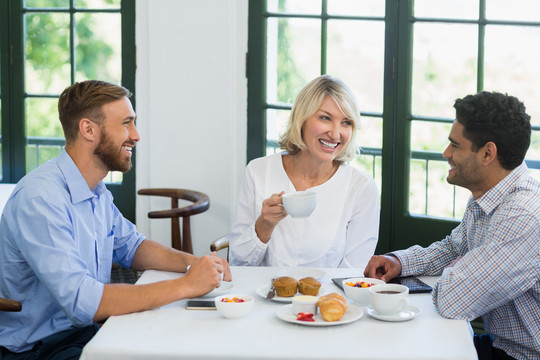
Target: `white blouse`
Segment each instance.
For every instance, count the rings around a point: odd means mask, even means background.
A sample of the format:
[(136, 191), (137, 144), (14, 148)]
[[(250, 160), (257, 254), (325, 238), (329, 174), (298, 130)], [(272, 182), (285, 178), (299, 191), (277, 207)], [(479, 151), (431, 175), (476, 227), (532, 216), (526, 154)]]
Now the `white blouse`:
[(277, 224), (267, 245), (260, 241), (255, 231), (255, 223), (261, 212), (263, 200), (275, 193), (296, 191), (283, 166), (282, 158), (283, 152), (251, 161), (246, 168), (245, 175), (237, 206), (235, 223), (232, 228), (230, 242), (230, 265), (277, 266), (333, 267), (353, 267), (363, 269), (374, 253), (378, 238), (379, 227), (380, 205), (377, 186), (373, 179), (365, 173), (347, 164), (342, 164), (334, 175), (327, 182), (309, 189), (317, 194), (317, 204), (313, 213), (307, 219), (297, 219), (287, 216)]

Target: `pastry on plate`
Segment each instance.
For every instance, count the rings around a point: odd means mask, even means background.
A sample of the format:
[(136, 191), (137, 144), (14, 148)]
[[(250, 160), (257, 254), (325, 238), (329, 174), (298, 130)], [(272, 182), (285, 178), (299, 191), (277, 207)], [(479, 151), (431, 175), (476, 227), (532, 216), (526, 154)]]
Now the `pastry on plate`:
[(318, 280), (312, 277), (307, 277), (300, 279), (298, 282), (298, 290), (301, 294), (306, 295), (310, 295), (314, 296), (318, 295), (321, 284)]
[(339, 321), (344, 315), (347, 310), (348, 306), (346, 299), (338, 293), (332, 293), (327, 295), (320, 297), (317, 303), (321, 315), (325, 321)]
[(298, 282), (294, 278), (286, 276), (282, 276), (275, 279), (273, 283), (274, 288), (276, 292), (277, 296), (284, 297), (290, 297), (294, 296), (297, 292)]

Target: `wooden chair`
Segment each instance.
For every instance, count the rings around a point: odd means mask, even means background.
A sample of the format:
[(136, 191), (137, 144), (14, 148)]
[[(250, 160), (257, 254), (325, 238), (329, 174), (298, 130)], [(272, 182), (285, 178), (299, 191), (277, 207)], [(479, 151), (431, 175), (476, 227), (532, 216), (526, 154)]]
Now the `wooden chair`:
[[(147, 214), (149, 218), (171, 218), (171, 228), (172, 248), (193, 254), (190, 224), (190, 216), (204, 212), (209, 209), (210, 201), (208, 196), (203, 193), (191, 190), (183, 189), (161, 188), (150, 188), (148, 189), (140, 189), (138, 192), (139, 195), (146, 195), (167, 197), (171, 198), (171, 209), (155, 211), (151, 211)], [(194, 203), (180, 208), (179, 208), (179, 200), (186, 200)], [(179, 218), (182, 218), (182, 235), (180, 235), (180, 225)]]
[(20, 312), (22, 309), (22, 304), (18, 301), (13, 300), (0, 297), (0, 311), (16, 312)]
[(226, 258), (228, 262), (229, 260), (229, 239), (230, 235), (228, 234), (223, 236), (222, 236), (215, 240), (210, 244), (210, 249), (213, 253), (215, 250), (215, 252), (219, 251), (223, 249), (227, 249), (227, 254)]

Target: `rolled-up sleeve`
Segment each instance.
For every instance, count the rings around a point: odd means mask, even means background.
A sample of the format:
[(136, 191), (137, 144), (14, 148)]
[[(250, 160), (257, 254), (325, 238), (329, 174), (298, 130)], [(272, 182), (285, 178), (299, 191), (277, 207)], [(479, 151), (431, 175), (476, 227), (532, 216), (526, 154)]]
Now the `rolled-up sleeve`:
[(139, 246), (146, 237), (138, 232), (134, 224), (124, 218), (113, 203), (113, 222), (114, 246), (113, 261), (127, 268), (130, 268), (136, 252)]

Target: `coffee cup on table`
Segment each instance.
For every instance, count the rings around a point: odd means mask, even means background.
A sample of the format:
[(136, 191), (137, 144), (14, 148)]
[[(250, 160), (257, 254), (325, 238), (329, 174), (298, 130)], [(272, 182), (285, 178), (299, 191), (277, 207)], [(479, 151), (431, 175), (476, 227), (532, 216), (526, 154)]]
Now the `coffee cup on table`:
[(380, 315), (391, 315), (396, 314), (405, 309), (409, 306), (409, 290), (407, 286), (396, 284), (378, 284), (380, 285), (375, 285), (369, 288), (370, 303), (372, 308)]
[(300, 191), (296, 192), (286, 193), (282, 195), (283, 205), (286, 211), (291, 217), (296, 218), (307, 218), (314, 210), (316, 206), (316, 193), (311, 191)]

